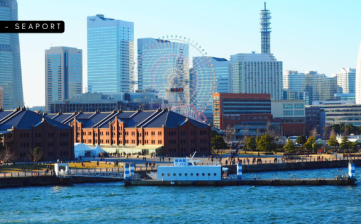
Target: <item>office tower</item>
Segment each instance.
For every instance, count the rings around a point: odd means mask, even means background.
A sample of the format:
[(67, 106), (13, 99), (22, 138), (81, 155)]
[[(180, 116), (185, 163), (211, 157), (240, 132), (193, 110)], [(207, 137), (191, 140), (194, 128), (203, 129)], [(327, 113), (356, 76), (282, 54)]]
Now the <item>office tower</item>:
[(250, 54), (241, 54), (231, 55), (231, 58), (229, 68), (229, 91), (232, 93), (267, 93), (271, 94), (271, 100), (283, 100), (282, 81), (282, 68), (283, 64), (282, 61), (277, 61), (273, 54), (257, 54), (253, 52)]
[(264, 4), (264, 10), (261, 10), (260, 14), (260, 18), (261, 22), (260, 21), (261, 29), (260, 28), (261, 36), (261, 53), (264, 54), (270, 54), (270, 37), (271, 29), (270, 25), (271, 23), (270, 21), (271, 17), (271, 13), (270, 11), (266, 9), (266, 1)]
[(317, 71), (308, 71), (304, 73), (306, 74), (305, 75), (304, 92), (308, 92), (310, 105), (316, 103), (316, 101), (322, 101), (335, 99), (334, 95), (337, 93), (337, 81), (336, 77), (328, 77), (324, 74), (318, 74)]
[(300, 92), (304, 91), (304, 87), (305, 75), (304, 73), (300, 73), (297, 71), (286, 70), (284, 71), (283, 72), (283, 89), (285, 90), (289, 90), (295, 92)]
[(104, 15), (99, 14), (95, 16), (89, 16), (87, 19), (87, 29), (88, 81), (88, 92), (127, 92), (132, 91), (131, 87), (134, 80), (130, 78), (134, 68), (134, 23), (115, 19), (105, 18)]
[(337, 80), (337, 93), (355, 93), (355, 85), (356, 69), (348, 68), (341, 68), (341, 72), (336, 74)]
[[(168, 40), (164, 40), (151, 38), (141, 38), (137, 40), (138, 56), (138, 90), (154, 90), (159, 91), (159, 97), (168, 99), (166, 96), (166, 92), (171, 88), (183, 88), (185, 97), (188, 97), (185, 101), (189, 102), (189, 87), (184, 85), (189, 79), (189, 45), (184, 43), (174, 42)], [(172, 86), (171, 81), (177, 75), (179, 86)]]
[[(4, 100), (3, 105), (5, 109), (13, 109), (24, 104), (23, 99), (22, 75), (21, 68), (20, 53), (19, 38), (19, 34), (13, 33), (0, 33), (0, 86), (3, 86), (4, 90)], [(16, 0), (0, 0), (0, 21), (18, 21), (18, 8)]]
[(361, 43), (360, 45), (358, 54), (357, 63), (356, 71), (356, 75), (355, 82), (356, 80), (355, 90), (355, 94), (356, 104), (361, 104)]
[(68, 100), (72, 99), (74, 94), (82, 94), (82, 50), (76, 48), (64, 47), (52, 47), (45, 51), (45, 102), (46, 110), (49, 111), (49, 106), (50, 102), (57, 101), (61, 101)]

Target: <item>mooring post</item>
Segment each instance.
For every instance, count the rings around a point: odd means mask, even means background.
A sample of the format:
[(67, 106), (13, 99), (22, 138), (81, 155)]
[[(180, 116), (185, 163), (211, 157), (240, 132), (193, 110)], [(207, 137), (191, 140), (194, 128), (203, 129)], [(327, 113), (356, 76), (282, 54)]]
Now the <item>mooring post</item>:
[(129, 180), (129, 164), (125, 164), (124, 169), (124, 178), (125, 180)]
[(348, 168), (349, 174), (350, 179), (354, 179), (355, 177), (355, 164), (351, 161), (350, 160)]
[(131, 163), (130, 166), (130, 176), (133, 177), (134, 175), (134, 163)]
[(242, 179), (242, 164), (241, 163), (237, 163), (237, 179)]

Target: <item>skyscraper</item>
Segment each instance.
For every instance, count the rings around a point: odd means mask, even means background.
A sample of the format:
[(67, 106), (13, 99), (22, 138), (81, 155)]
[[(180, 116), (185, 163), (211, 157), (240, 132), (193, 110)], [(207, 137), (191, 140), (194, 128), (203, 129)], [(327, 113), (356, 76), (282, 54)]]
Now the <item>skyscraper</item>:
[(266, 1), (264, 4), (264, 10), (261, 10), (260, 14), (260, 18), (261, 22), (260, 21), (261, 29), (260, 28), (261, 36), (261, 53), (264, 54), (270, 54), (270, 37), (271, 29), (270, 25), (271, 23), (270, 21), (271, 17), (271, 13), (270, 11), (266, 9)]
[[(5, 109), (11, 109), (24, 105), (23, 98), (22, 75), (21, 70), (20, 52), (19, 39), (19, 34), (13, 33), (0, 33), (0, 86), (3, 86), (4, 90), (4, 100), (3, 104)], [(13, 21), (18, 21), (18, 9), (17, 0), (0, 0), (0, 21), (10, 20)]]
[(361, 43), (360, 45), (358, 55), (357, 61), (356, 72), (356, 76), (355, 80), (356, 80), (355, 90), (356, 104), (361, 104)]
[(337, 92), (340, 93), (355, 93), (355, 83), (356, 69), (348, 68), (341, 68), (341, 70), (340, 72), (336, 74), (337, 80), (337, 88), (338, 88)]
[(164, 40), (151, 38), (141, 38), (137, 40), (138, 56), (138, 90), (142, 90), (153, 89), (159, 92), (159, 98), (166, 98), (166, 91), (170, 88), (174, 88), (176, 87), (183, 88), (185, 97), (189, 95), (189, 86), (171, 86), (170, 82), (172, 78), (176, 77), (181, 80), (178, 81), (179, 85), (186, 83), (184, 79), (189, 80), (189, 45), (184, 43), (174, 42), (168, 40)]
[(115, 19), (105, 18), (104, 15), (99, 14), (95, 16), (89, 16), (87, 19), (87, 24), (88, 74), (88, 92), (127, 92), (132, 91), (131, 87), (133, 82), (130, 78), (134, 68), (134, 23)]
[(231, 58), (229, 68), (229, 91), (232, 93), (267, 93), (271, 94), (271, 100), (283, 100), (282, 83), (282, 68), (283, 64), (282, 61), (277, 61), (273, 54), (257, 54), (253, 52), (250, 54), (241, 54), (231, 55)]
[(73, 95), (82, 93), (82, 50), (76, 48), (64, 47), (52, 47), (45, 51), (45, 96), (46, 110), (49, 111), (49, 106), (50, 102), (68, 100), (72, 99)]

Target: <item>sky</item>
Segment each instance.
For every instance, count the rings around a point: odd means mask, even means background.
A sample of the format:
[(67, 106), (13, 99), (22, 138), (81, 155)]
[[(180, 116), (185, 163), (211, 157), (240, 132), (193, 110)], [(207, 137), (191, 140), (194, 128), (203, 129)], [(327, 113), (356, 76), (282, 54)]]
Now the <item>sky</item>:
[[(232, 54), (242, 53), (261, 52), (261, 41), (259, 13), (264, 6), (264, 0), (181, 0), (177, 1), (161, 0), (28, 0), (18, 0), (19, 20), (61, 20), (65, 22), (65, 32), (61, 34), (20, 34), (21, 60), (25, 107), (45, 106), (45, 50), (53, 46), (62, 46), (75, 47), (83, 50), (83, 87), (87, 82), (87, 16), (92, 16), (103, 13), (105, 17), (134, 22), (135, 36), (135, 54), (136, 52), (136, 39), (148, 37), (156, 38), (167, 35), (182, 35), (201, 44), (209, 56), (220, 57), (229, 59)], [(271, 12), (272, 18), (271, 51), (279, 61), (283, 61), (283, 70), (316, 71), (330, 76), (340, 71), (342, 67), (356, 68), (357, 55), (361, 39), (360, 19), (361, 0), (304, 0), (300, 1), (280, 0), (267, 0), (267, 7)]]

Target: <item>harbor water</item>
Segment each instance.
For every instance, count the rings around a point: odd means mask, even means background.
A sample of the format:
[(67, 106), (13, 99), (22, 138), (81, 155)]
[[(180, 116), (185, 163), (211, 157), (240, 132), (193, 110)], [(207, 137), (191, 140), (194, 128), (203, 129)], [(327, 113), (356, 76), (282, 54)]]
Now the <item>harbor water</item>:
[[(78, 184), (71, 186), (58, 186), (15, 188), (1, 189), (0, 202), (0, 223), (107, 223), (237, 223), (247, 222), (264, 223), (357, 223), (361, 222), (361, 184), (354, 186), (299, 186), (289, 187), (255, 186), (207, 187), (123, 187), (123, 182), (113, 182), (111, 183), (100, 183)], [(243, 178), (251, 178), (255, 175), (259, 178), (333, 178), (337, 173), (341, 175), (347, 173), (347, 168), (341, 169), (328, 169), (244, 174)], [(361, 181), (360, 169), (356, 168), (356, 178)]]

